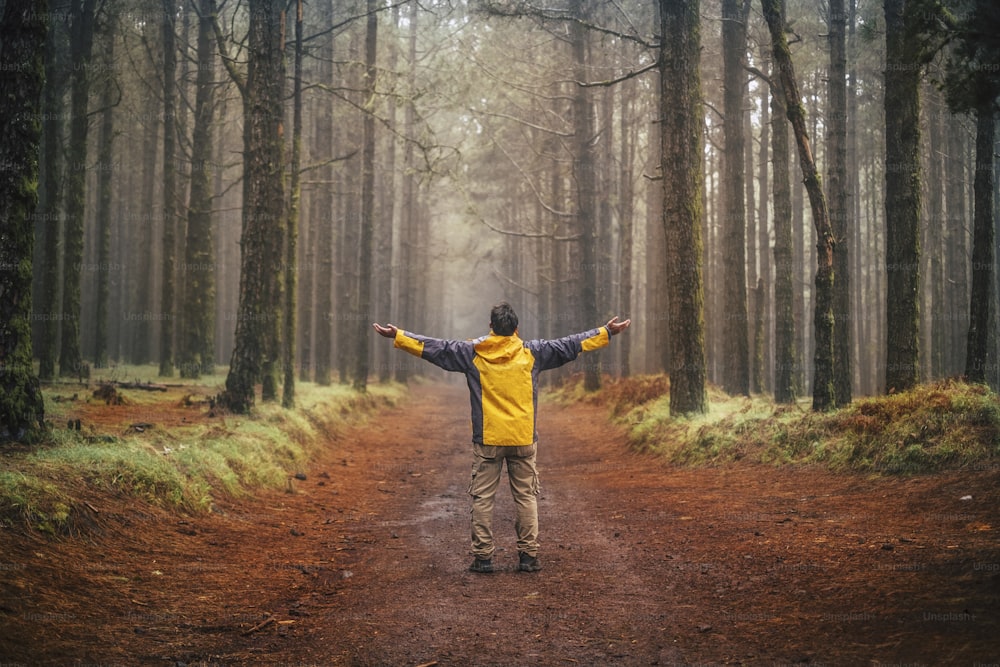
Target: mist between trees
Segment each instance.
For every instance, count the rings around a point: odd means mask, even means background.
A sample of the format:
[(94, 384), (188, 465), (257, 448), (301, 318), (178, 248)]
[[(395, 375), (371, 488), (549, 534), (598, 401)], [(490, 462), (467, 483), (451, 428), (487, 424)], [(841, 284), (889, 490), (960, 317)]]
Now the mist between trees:
[[(224, 398), (237, 411), (254, 404), (253, 383), (263, 381), (267, 401), (297, 381), (403, 380), (427, 369), (392, 360), (392, 345), (374, 344), (370, 321), (390, 322), (417, 333), (461, 339), (486, 333), (489, 307), (501, 298), (513, 303), (531, 337), (555, 337), (600, 325), (613, 315), (631, 316), (635, 324), (593, 363), (581, 366), (592, 389), (603, 374), (673, 372), (671, 387), (686, 387), (678, 412), (703, 410), (706, 381), (733, 393), (772, 392), (783, 402), (812, 392), (818, 409), (934, 377), (965, 375), (997, 385), (996, 143), (992, 129), (1000, 80), (1000, 17), (987, 0), (947, 0), (948, 15), (925, 0), (789, 0), (782, 16), (773, 1), (700, 0), (681, 14), (669, 3), (562, 0), (554, 5), (492, 1), (286, 3), (264, 0), (218, 6), (217, 0), (56, 3), (45, 12), (31, 0), (7, 1), (27, 19), (47, 19), (40, 51), (46, 77), (40, 101), (8, 112), (42, 132), (35, 145), (5, 145), (0, 165), (19, 171), (32, 166), (23, 153), (38, 154), (37, 205), (24, 220), (34, 238), (30, 328), (41, 379), (72, 374), (80, 362), (158, 364), (161, 374), (231, 364)], [(0, 68), (19, 74), (36, 61), (23, 52)], [(827, 260), (832, 280), (815, 280)], [(814, 390), (837, 385), (827, 399)]]

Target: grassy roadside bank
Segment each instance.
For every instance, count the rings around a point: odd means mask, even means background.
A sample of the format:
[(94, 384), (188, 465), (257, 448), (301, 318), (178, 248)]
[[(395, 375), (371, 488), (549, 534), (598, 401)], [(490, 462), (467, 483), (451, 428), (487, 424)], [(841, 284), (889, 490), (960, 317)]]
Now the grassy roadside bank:
[(669, 415), (668, 380), (663, 374), (606, 381), (601, 391), (588, 396), (576, 380), (552, 393), (556, 400), (583, 400), (607, 405), (613, 419), (627, 429), (631, 443), (638, 449), (653, 452), (678, 465), (705, 466), (741, 461), (766, 464), (818, 464), (833, 469), (885, 474), (920, 474), (946, 469), (1000, 470), (1000, 397), (985, 386), (947, 380), (924, 384), (898, 395), (858, 398), (850, 406), (827, 413), (812, 412), (808, 399), (794, 405), (776, 405), (768, 396), (732, 397), (710, 389), (708, 413), (693, 418), (673, 418)]
[(141, 501), (187, 513), (209, 512), (214, 498), (252, 493), (257, 488), (283, 488), (344, 426), (362, 420), (380, 408), (394, 404), (407, 391), (400, 385), (373, 385), (365, 395), (341, 385), (322, 387), (309, 382), (297, 385), (297, 408), (285, 411), (277, 404), (259, 403), (251, 417), (222, 413), (211, 400), (224, 386), (224, 375), (204, 376), (195, 382), (173, 378), (160, 385), (154, 367), (127, 367), (96, 377), (86, 386), (77, 383), (55, 384), (43, 388), (47, 420), (53, 428), (45, 441), (31, 448), (0, 444), (0, 526), (54, 534), (71, 534), (86, 525), (94, 510), (87, 500), (94, 494)]

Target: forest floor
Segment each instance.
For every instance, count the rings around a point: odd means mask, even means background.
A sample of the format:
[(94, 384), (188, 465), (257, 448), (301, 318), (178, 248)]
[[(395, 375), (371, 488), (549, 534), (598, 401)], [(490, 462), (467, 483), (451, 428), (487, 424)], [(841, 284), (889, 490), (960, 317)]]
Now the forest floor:
[(735, 464), (711, 468), (676, 468), (632, 450), (600, 405), (543, 403), (540, 409), (541, 572), (517, 572), (510, 493), (503, 481), (494, 522), (497, 573), (470, 574), (468, 481), (471, 459), (466, 389), (433, 384), (338, 437), (289, 489), (217, 501), (211, 513), (184, 515), (110, 494), (86, 499), (95, 513), (89, 531), (60, 539), (8, 528), (0, 530), (0, 664), (72, 665), (318, 664), (323, 665), (582, 665), (778, 664), (853, 665), (891, 664), (982, 665), (1000, 663), (1000, 470), (996, 467), (902, 478), (831, 472), (818, 467)]

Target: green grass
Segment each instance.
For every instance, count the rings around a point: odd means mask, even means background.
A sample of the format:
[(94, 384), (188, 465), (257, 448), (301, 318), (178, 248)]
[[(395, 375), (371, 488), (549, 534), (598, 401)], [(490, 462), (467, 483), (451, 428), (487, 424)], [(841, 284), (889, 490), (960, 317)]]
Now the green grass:
[[(214, 498), (239, 496), (262, 488), (284, 488), (292, 474), (304, 470), (317, 452), (347, 424), (354, 423), (402, 397), (406, 389), (399, 385), (372, 385), (365, 395), (343, 386), (321, 387), (311, 383), (297, 383), (297, 408), (288, 411), (278, 405), (258, 403), (252, 416), (222, 414), (209, 418), (204, 417), (207, 406), (177, 412), (185, 396), (203, 399), (221, 390), (223, 375), (188, 382), (173, 377), (164, 382), (185, 385), (166, 392), (124, 391), (128, 405), (105, 407), (102, 401), (90, 398), (101, 371), (93, 372), (90, 388), (60, 384), (44, 388), (47, 415), (54, 427), (45, 441), (29, 449), (2, 450), (4, 471), (0, 472), (0, 524), (54, 533), (72, 532), (89, 497), (95, 494), (141, 500), (164, 508), (191, 513), (208, 511)], [(110, 423), (80, 431), (66, 430), (65, 422), (84, 409), (107, 415), (121, 414), (122, 424)], [(131, 416), (152, 417), (138, 421), (156, 421), (156, 414), (166, 415), (172, 408), (176, 423), (178, 414), (192, 414), (191, 422), (151, 428), (140, 432), (127, 428)], [(161, 382), (154, 367), (133, 368), (113, 379), (124, 381)], [(148, 370), (145, 377), (135, 371)]]
[(627, 428), (633, 446), (656, 453), (674, 464), (695, 466), (718, 465), (741, 461), (768, 464), (819, 464), (835, 470), (851, 470), (887, 474), (913, 474), (976, 466), (1000, 456), (1000, 397), (985, 386), (952, 381), (928, 383), (897, 395), (862, 398), (842, 409), (827, 413), (811, 412), (807, 399), (791, 406), (777, 405), (767, 397), (729, 397), (712, 389), (707, 414), (678, 418), (669, 415), (668, 381), (662, 376), (648, 376), (607, 382), (599, 393), (586, 396), (575, 382), (557, 391), (557, 400), (583, 400), (607, 404), (613, 418)]

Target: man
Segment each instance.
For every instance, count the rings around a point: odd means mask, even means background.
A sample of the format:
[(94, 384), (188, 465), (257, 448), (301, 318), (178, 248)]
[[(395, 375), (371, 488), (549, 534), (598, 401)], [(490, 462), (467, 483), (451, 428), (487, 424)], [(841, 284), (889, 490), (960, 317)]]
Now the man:
[(628, 328), (631, 320), (619, 322), (617, 316), (602, 327), (558, 339), (523, 341), (518, 337), (518, 318), (513, 308), (505, 301), (491, 308), (490, 334), (471, 341), (444, 340), (406, 332), (393, 325), (372, 325), (381, 336), (394, 339), (395, 346), (449, 371), (464, 373), (469, 387), (472, 415), (474, 461), (469, 492), (472, 497), (472, 543), (474, 558), (470, 571), (482, 573), (492, 572), (494, 548), (492, 529), (494, 499), (505, 460), (512, 496), (517, 507), (515, 524), (520, 571), (540, 571), (537, 514), (538, 476), (535, 463), (537, 443), (536, 422), (538, 377), (541, 371), (558, 367), (575, 359), (582, 352), (599, 349), (608, 345), (610, 337)]

